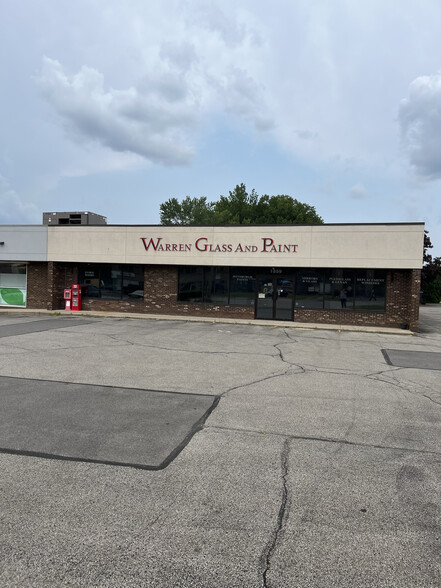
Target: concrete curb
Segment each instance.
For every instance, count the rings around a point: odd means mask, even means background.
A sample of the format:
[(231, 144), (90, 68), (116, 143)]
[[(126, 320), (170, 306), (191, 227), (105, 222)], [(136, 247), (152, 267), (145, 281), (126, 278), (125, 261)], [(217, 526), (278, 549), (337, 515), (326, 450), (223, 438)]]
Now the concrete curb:
[(75, 311), (35, 309), (1, 308), (0, 314), (21, 315), (66, 316), (85, 316), (101, 318), (126, 318), (150, 320), (161, 320), (191, 322), (200, 322), (216, 324), (236, 324), (266, 326), (307, 330), (328, 330), (341, 332), (345, 331), (354, 332), (379, 333), (385, 334), (404, 335), (411, 336), (415, 334), (413, 331), (395, 328), (351, 325), (334, 324), (302, 323), (297, 323), (288, 321), (236, 319), (229, 318), (184, 316), (176, 315), (158, 315), (138, 313), (113, 312), (97, 311)]

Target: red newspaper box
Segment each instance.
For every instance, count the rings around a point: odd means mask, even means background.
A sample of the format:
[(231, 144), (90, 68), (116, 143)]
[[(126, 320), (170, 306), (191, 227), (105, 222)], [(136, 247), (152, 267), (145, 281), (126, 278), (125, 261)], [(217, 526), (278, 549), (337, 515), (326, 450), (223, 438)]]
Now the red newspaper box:
[(72, 290), (70, 289), (66, 289), (64, 290), (65, 310), (71, 310), (72, 296)]
[(81, 289), (79, 285), (77, 284), (73, 284), (72, 287), (72, 309), (73, 311), (77, 311), (81, 310), (82, 306), (81, 301)]

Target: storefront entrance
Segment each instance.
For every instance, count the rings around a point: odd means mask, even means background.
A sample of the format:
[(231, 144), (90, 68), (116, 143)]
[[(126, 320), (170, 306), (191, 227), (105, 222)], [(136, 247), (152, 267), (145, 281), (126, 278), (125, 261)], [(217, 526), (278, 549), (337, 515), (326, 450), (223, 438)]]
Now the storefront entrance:
[(257, 281), (257, 293), (255, 319), (293, 320), (293, 304), (294, 282), (291, 277), (258, 276)]

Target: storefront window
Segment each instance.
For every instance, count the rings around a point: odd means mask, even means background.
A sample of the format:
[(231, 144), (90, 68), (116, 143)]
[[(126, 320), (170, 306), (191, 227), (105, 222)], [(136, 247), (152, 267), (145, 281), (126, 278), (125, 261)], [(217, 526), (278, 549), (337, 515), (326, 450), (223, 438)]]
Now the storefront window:
[(219, 305), (224, 305), (228, 304), (228, 268), (216, 267), (206, 267), (204, 271), (204, 279), (203, 302)]
[(186, 302), (202, 302), (203, 298), (203, 267), (195, 266), (189, 266), (185, 267), (181, 267), (179, 271), (179, 277), (178, 300)]
[(324, 290), (323, 273), (319, 270), (300, 270), (296, 276), (296, 291), (295, 308), (316, 309), (323, 309), (323, 294)]
[(4, 263), (0, 265), (0, 306), (26, 306), (26, 264), (14, 263)]
[(99, 264), (80, 264), (78, 268), (78, 277), (82, 290), (83, 297), (108, 299), (143, 298), (144, 292), (144, 271), (142, 265)]
[[(338, 310), (358, 310), (385, 311), (386, 270), (325, 269), (299, 269), (295, 274), (295, 309)], [(259, 273), (262, 269), (215, 267), (184, 266), (179, 268), (179, 278), (178, 301), (219, 305), (232, 305), (253, 306), (256, 298), (256, 278), (254, 272)], [(272, 275), (267, 279), (272, 283)]]
[(100, 268), (100, 284), (101, 298), (106, 299), (120, 299), (122, 296), (122, 273), (120, 265), (110, 264)]
[(325, 273), (324, 292), (324, 309), (335, 309), (352, 310), (354, 306), (354, 284), (355, 274), (354, 270), (338, 269), (332, 269), (334, 270), (329, 270)]
[(178, 301), (185, 302), (204, 303), (216, 305), (250, 305), (254, 304), (255, 294), (255, 279), (248, 269), (248, 273), (242, 273), (241, 268), (230, 269), (226, 267), (211, 267), (185, 266), (179, 268), (179, 276)]
[(143, 266), (137, 265), (123, 265), (122, 286), (122, 298), (125, 299), (139, 299), (144, 297), (144, 270)]
[(355, 285), (355, 295), (354, 306), (357, 310), (380, 311), (385, 311), (386, 272), (381, 270), (357, 270)]
[(249, 306), (254, 304), (255, 296), (255, 277), (248, 271), (240, 271), (236, 268), (231, 270), (230, 279), (230, 305), (238, 305)]

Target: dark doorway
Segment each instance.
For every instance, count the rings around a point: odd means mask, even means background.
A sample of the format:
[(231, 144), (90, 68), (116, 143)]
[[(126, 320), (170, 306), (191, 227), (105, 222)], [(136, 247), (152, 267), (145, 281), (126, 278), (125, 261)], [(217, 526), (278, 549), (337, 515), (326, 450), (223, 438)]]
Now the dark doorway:
[(269, 276), (259, 276), (257, 279), (257, 291), (255, 319), (293, 320), (293, 300), (294, 282), (291, 277), (277, 276), (279, 277)]

